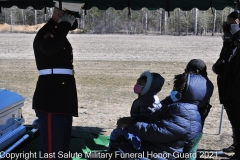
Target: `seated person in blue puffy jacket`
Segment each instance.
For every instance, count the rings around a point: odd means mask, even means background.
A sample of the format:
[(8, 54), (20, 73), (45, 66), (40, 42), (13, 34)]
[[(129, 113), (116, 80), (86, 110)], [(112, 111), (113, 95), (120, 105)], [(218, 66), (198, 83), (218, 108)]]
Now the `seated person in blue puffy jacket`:
[(183, 152), (184, 147), (193, 139), (197, 137), (201, 133), (202, 129), (201, 122), (201, 118), (200, 114), (198, 110), (198, 105), (204, 98), (206, 94), (206, 79), (199, 75), (187, 73), (183, 73), (175, 76), (174, 86), (174, 90), (175, 94), (174, 95), (177, 100), (171, 104), (167, 105), (163, 105), (161, 109), (153, 113), (150, 118), (149, 122), (136, 121), (132, 120), (128, 122), (119, 119), (118, 124), (118, 128), (127, 127), (128, 131), (129, 132), (139, 137), (142, 141), (141, 147), (141, 151), (138, 151), (133, 148), (123, 146), (119, 147), (121, 152), (128, 153), (145, 153), (144, 156), (151, 159), (177, 159), (179, 155)]
[[(157, 94), (161, 89), (164, 83), (164, 79), (160, 74), (156, 73), (152, 73), (148, 71), (144, 71), (140, 76), (137, 80), (137, 81), (133, 89), (134, 91), (138, 96), (138, 97), (132, 104), (131, 110), (130, 111), (130, 115), (131, 117), (126, 118), (126, 120), (134, 118), (136, 120), (147, 122), (148, 122), (151, 115), (155, 111), (160, 109), (162, 105), (161, 106), (160, 100)], [(127, 131), (122, 128), (117, 128), (112, 131), (112, 132), (110, 136), (110, 140), (109, 151), (110, 151), (111, 146), (117, 138), (121, 138), (121, 136), (125, 139), (124, 135), (129, 133)]]
[[(200, 59), (191, 59), (186, 66), (185, 71), (185, 73), (191, 73), (198, 74), (205, 78), (206, 79), (206, 83), (204, 87), (206, 87), (205, 93), (206, 92), (204, 99), (200, 102), (198, 103), (198, 107), (202, 120), (202, 126), (203, 128), (204, 122), (209, 113), (212, 106), (210, 104), (210, 99), (213, 93), (214, 87), (213, 83), (209, 80), (207, 71), (207, 67), (205, 63), (205, 62)], [(177, 100), (175, 99), (174, 98), (174, 92), (172, 92), (171, 95), (162, 100), (161, 102), (163, 105), (170, 104), (175, 101)]]

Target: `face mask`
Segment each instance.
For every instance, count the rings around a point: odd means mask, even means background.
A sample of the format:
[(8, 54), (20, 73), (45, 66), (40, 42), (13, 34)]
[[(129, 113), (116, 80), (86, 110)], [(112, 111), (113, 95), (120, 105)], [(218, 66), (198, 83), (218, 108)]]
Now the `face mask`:
[(133, 89), (134, 91), (134, 93), (139, 94), (141, 93), (143, 86), (136, 84)]
[(176, 96), (178, 93), (178, 91), (172, 90), (170, 94), (170, 96), (173, 102), (174, 102), (178, 101), (178, 97), (177, 99)]

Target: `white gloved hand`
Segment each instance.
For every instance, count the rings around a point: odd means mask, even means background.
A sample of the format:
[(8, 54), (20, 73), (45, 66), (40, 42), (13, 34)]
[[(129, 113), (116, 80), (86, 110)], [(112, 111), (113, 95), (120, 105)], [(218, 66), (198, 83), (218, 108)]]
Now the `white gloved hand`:
[(64, 21), (69, 22), (71, 25), (71, 27), (76, 19), (73, 15), (67, 13), (63, 13), (65, 14), (59, 19), (58, 23)]

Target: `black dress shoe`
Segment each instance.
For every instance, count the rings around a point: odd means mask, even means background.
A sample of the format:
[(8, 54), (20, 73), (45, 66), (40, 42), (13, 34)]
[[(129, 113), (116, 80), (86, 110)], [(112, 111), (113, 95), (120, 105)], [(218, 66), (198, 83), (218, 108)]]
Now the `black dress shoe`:
[(227, 148), (223, 148), (222, 151), (228, 153), (230, 153), (235, 152), (235, 148), (233, 143), (231, 146)]

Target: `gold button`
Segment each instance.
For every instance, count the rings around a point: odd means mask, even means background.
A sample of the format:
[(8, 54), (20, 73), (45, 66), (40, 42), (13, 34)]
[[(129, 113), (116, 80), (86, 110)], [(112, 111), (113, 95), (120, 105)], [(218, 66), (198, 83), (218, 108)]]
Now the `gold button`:
[(54, 27), (57, 28), (57, 26)]
[(66, 84), (64, 83), (66, 82), (62, 82), (62, 85)]
[(65, 50), (65, 46), (63, 49)]

